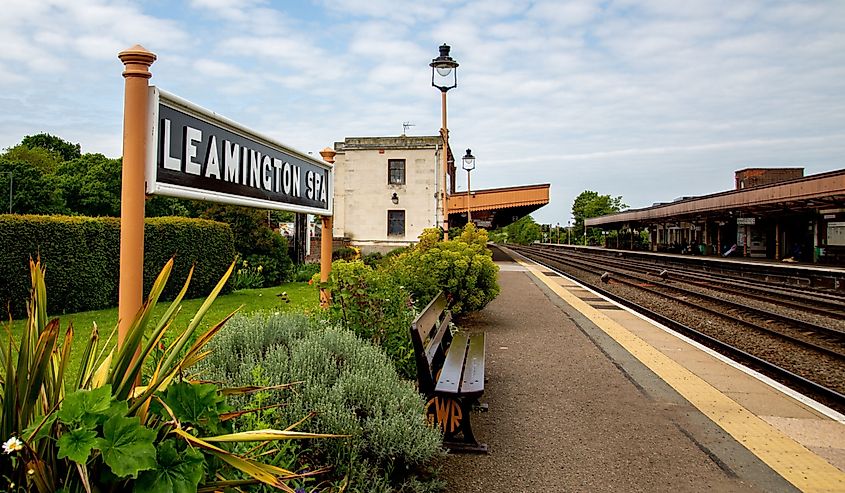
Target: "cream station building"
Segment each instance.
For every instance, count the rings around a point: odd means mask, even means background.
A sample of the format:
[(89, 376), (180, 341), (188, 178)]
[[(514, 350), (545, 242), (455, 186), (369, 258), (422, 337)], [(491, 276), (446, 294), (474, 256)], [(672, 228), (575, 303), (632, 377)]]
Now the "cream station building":
[(364, 253), (377, 251), (382, 253), (414, 243), (425, 228), (436, 227), (440, 220), (438, 200), (442, 184), (441, 174), (437, 172), (443, 140), (438, 136), (403, 136), (394, 137), (351, 137), (334, 144), (335, 155), (334, 160), (334, 237), (347, 237), (351, 245), (361, 248)]
[[(437, 227), (442, 224), (443, 204), (441, 204), (444, 175), (441, 171), (443, 140), (440, 136), (401, 136), (391, 137), (350, 137), (326, 150), (329, 154), (334, 153), (334, 195), (333, 238), (359, 248), (364, 253), (388, 251), (415, 243), (425, 228)], [(482, 190), (455, 192), (456, 170), (453, 155), (447, 148), (449, 165), (446, 201), (450, 227), (459, 227), (466, 224), (470, 208), (472, 220), (477, 226), (489, 229), (504, 226), (549, 203), (549, 184), (521, 186)]]

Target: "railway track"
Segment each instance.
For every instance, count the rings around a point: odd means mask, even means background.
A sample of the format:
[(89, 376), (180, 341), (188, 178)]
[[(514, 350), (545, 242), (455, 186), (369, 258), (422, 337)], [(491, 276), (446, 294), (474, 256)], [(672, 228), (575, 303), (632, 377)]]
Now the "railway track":
[[(612, 257), (591, 255), (569, 251), (567, 257), (587, 260), (600, 258), (609, 265), (620, 266), (627, 269), (637, 269), (640, 273), (657, 275), (665, 271), (668, 277), (690, 284), (712, 288), (717, 287), (722, 291), (744, 297), (769, 302), (775, 300), (780, 305), (845, 321), (845, 296), (822, 289), (813, 289), (808, 286), (797, 287), (793, 285), (779, 282), (765, 282), (758, 279), (750, 280), (744, 277), (713, 273), (706, 269), (697, 269), (677, 264), (661, 264), (657, 262), (632, 258), (616, 259)], [(552, 248), (544, 248), (528, 247), (535, 251), (556, 251)]]
[[(724, 290), (727, 281), (703, 277), (691, 272), (666, 271), (660, 266), (610, 257), (556, 252), (542, 247), (511, 247), (516, 251), (540, 263), (571, 276), (610, 297), (733, 358), (738, 359), (763, 372), (840, 410), (845, 408), (845, 317), (829, 294), (783, 292), (782, 287), (756, 286), (752, 296), (747, 296), (740, 288)], [(790, 313), (755, 306), (751, 301), (787, 307)], [(736, 298), (732, 301), (712, 292), (714, 287)]]

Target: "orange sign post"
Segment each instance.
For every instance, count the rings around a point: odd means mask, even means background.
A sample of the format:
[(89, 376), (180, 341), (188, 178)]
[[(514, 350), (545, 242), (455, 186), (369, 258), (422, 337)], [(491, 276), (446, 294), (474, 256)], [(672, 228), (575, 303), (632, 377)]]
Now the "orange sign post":
[[(118, 346), (123, 344), (133, 320), (143, 304), (144, 202), (146, 194), (157, 194), (245, 206), (320, 215), (323, 219), (323, 253), (321, 257), (321, 279), (326, 281), (331, 267), (333, 187), (332, 163), (335, 153), (323, 154), (325, 163), (170, 93), (149, 85), (150, 68), (157, 56), (138, 44), (119, 53), (118, 57), (124, 64), (125, 91), (121, 212), (119, 308)], [(321, 301), (325, 306), (330, 300), (329, 293), (321, 292)]]
[(138, 44), (122, 52), (118, 56), (125, 66), (123, 74), (125, 81), (123, 152), (121, 202), (118, 346), (122, 345), (132, 321), (143, 304), (144, 209), (145, 191), (145, 163), (147, 156), (148, 104), (148, 81), (152, 75), (149, 68), (156, 59), (156, 55)]
[[(332, 216), (321, 216), (321, 255), (320, 261), (321, 267), (320, 280), (322, 284), (328, 281), (331, 269), (333, 241), (333, 223)], [(334, 164), (336, 152), (332, 149), (328, 147), (319, 152), (324, 161), (332, 165)], [(328, 306), (331, 302), (331, 293), (327, 290), (321, 287), (320, 292), (320, 303), (322, 307)]]

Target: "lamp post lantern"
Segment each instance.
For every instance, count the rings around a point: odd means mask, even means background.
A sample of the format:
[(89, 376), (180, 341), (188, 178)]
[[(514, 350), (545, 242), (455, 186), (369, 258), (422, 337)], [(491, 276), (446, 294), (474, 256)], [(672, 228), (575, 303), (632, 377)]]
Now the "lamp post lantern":
[(571, 221), (567, 221), (567, 244), (571, 244), (571, 238), (570, 240), (571, 234), (571, 224), (570, 226)]
[(445, 43), (439, 47), (439, 56), (433, 59), (430, 65), (432, 69), (432, 85), (441, 91), (441, 107), (442, 117), (441, 136), (443, 140), (442, 161), (442, 168), (443, 186), (441, 190), (441, 205), (443, 222), (444, 240), (448, 240), (448, 229), (449, 225), (447, 200), (448, 174), (448, 137), (446, 97), (447, 90), (457, 87), (457, 69), (459, 65), (450, 55), (450, 46)]
[(467, 224), (471, 223), (470, 195), (471, 195), (470, 177), (470, 173), (475, 167), (475, 157), (471, 154), (471, 150), (467, 149), (465, 154), (462, 159), (462, 166), (467, 172)]

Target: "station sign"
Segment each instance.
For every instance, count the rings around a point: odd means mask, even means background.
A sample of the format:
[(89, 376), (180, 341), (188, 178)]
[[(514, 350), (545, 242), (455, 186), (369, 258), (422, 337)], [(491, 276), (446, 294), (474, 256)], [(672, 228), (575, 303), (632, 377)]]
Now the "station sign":
[(333, 186), (333, 172), (331, 166), (304, 153), (299, 152), (230, 120), (153, 86), (150, 90), (148, 114), (151, 136), (146, 165), (146, 193), (210, 201), (257, 208), (282, 210), (326, 216), (332, 216)]
[(739, 225), (755, 225), (756, 221), (756, 218), (752, 217), (738, 217), (737, 220), (736, 224)]

